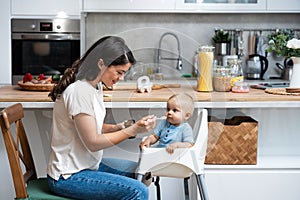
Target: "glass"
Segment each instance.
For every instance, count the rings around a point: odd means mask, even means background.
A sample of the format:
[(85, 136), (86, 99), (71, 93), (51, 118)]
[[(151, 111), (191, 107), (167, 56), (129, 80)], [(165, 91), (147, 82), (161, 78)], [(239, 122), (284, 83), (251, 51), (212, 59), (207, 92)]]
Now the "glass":
[(12, 69), (13, 75), (22, 75), (28, 72), (37, 75), (41, 73), (48, 74), (53, 74), (58, 73), (63, 74), (66, 68), (71, 66), (74, 61), (80, 57), (80, 41), (78, 40), (51, 41), (23, 40), (13, 40), (12, 43), (13, 54), (12, 55)]
[(199, 72), (200, 74), (198, 80), (198, 85), (197, 90), (200, 91), (208, 92), (213, 91), (212, 78), (213, 63), (214, 57), (214, 47), (212, 46), (201, 46), (199, 50), (199, 60), (198, 58), (199, 64)]
[(150, 80), (154, 79), (154, 70), (152, 66), (150, 65), (146, 65), (146, 69), (145, 72), (146, 70), (146, 75), (149, 76)]

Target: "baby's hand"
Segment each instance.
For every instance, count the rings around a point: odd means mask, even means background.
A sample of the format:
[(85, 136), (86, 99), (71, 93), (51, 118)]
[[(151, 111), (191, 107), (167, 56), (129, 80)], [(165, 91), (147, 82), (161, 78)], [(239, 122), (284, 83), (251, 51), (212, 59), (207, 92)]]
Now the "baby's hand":
[(173, 154), (175, 149), (179, 147), (178, 146), (176, 142), (174, 143), (173, 143), (169, 145), (166, 147), (166, 151), (171, 154)]

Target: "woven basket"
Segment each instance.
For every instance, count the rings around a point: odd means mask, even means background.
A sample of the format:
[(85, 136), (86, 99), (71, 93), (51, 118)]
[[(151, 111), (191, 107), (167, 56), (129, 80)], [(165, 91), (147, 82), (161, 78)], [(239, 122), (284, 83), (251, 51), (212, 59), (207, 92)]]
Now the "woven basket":
[(257, 144), (258, 126), (258, 122), (250, 117), (244, 116), (237, 116), (230, 119), (221, 120), (214, 117), (209, 117), (208, 125), (209, 129), (208, 141), (207, 152), (205, 162), (207, 164), (257, 164)]

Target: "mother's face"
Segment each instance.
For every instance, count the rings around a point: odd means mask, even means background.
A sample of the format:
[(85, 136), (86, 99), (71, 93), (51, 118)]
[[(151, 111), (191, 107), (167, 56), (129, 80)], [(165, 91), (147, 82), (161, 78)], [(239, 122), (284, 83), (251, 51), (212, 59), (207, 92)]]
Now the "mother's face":
[(102, 73), (100, 81), (106, 85), (108, 87), (110, 87), (117, 83), (119, 80), (123, 80), (126, 72), (128, 71), (131, 65), (131, 63), (128, 63), (124, 65), (119, 65), (115, 66), (113, 65), (109, 67), (105, 67), (103, 73)]

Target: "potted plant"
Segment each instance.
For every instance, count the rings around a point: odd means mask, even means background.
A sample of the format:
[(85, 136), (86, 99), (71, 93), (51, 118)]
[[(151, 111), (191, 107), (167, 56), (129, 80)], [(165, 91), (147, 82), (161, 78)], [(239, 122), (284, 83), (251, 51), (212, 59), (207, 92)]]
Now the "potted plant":
[(216, 52), (217, 55), (228, 55), (231, 53), (229, 52), (230, 50), (231, 37), (229, 33), (221, 29), (215, 31), (215, 34), (212, 39), (215, 44)]
[(216, 43), (229, 43), (231, 42), (231, 38), (229, 32), (222, 31), (224, 30), (222, 29), (218, 30), (216, 30), (215, 33), (214, 37), (211, 39)]
[(272, 53), (277, 57), (287, 57), (291, 56), (289, 55), (290, 50), (287, 46), (287, 42), (294, 37), (294, 32), (293, 34), (292, 30), (287, 29), (285, 30), (277, 30), (277, 31), (272, 33), (267, 36), (267, 41), (268, 47), (266, 50), (267, 52)]

